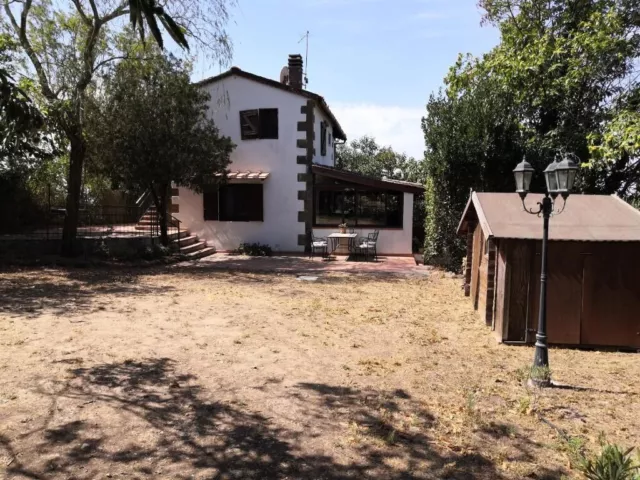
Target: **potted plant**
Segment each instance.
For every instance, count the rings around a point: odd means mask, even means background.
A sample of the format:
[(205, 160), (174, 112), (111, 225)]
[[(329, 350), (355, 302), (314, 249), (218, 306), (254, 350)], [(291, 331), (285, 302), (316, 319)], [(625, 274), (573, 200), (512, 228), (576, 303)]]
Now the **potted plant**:
[(347, 231), (348, 226), (346, 222), (339, 224), (338, 227), (340, 229), (340, 233), (346, 233)]

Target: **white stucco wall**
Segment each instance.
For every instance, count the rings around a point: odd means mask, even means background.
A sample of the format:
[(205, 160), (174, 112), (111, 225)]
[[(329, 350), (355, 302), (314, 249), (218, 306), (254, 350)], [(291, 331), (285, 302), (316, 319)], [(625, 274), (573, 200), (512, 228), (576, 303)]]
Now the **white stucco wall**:
[[(298, 245), (298, 236), (304, 234), (304, 223), (298, 221), (298, 212), (304, 210), (304, 202), (298, 199), (298, 191), (305, 190), (305, 182), (298, 182), (298, 173), (305, 173), (305, 165), (297, 164), (297, 156), (305, 154), (305, 150), (297, 147), (296, 140), (305, 138), (305, 132), (297, 132), (297, 123), (305, 120), (305, 115), (301, 113), (301, 107), (308, 102), (304, 97), (236, 76), (232, 76), (205, 87), (211, 96), (209, 113), (222, 134), (230, 136), (236, 145), (231, 157), (230, 171), (262, 171), (270, 174), (263, 184), (264, 222), (234, 222), (204, 221), (203, 196), (183, 187), (179, 187), (179, 194), (172, 198), (172, 203), (179, 205), (179, 212), (174, 214), (191, 233), (197, 235), (219, 251), (231, 251), (244, 242), (258, 242), (268, 244), (277, 252), (302, 252), (304, 247)], [(278, 108), (278, 139), (241, 140), (239, 111), (260, 108)], [(404, 193), (403, 229), (381, 229), (378, 241), (378, 254), (400, 255), (412, 253), (412, 228), (413, 194)], [(334, 147), (328, 144), (326, 156), (320, 156), (320, 122), (325, 121), (328, 125), (327, 132), (331, 134), (332, 142), (334, 133), (329, 120), (320, 109), (315, 108), (315, 163), (334, 166)], [(317, 235), (325, 236), (337, 230), (337, 228), (314, 229)], [(374, 229), (361, 229), (356, 232), (364, 237)]]
[[(304, 190), (304, 183), (297, 181), (297, 174), (305, 172), (305, 166), (296, 164), (297, 155), (304, 155), (304, 150), (296, 148), (296, 140), (305, 136), (304, 132), (297, 132), (297, 123), (306, 119), (299, 109), (306, 104), (306, 98), (236, 76), (232, 76), (205, 87), (211, 96), (209, 112), (222, 134), (230, 136), (237, 145), (231, 156), (230, 171), (265, 171), (271, 173), (263, 184), (264, 222), (224, 222), (204, 220), (202, 196), (182, 187), (179, 188), (179, 195), (171, 200), (179, 205), (179, 213), (174, 214), (192, 232), (219, 250), (231, 250), (237, 248), (241, 242), (257, 242), (269, 244), (275, 251), (288, 252), (301, 251), (305, 248), (297, 245), (298, 234), (304, 234), (304, 224), (298, 221), (298, 212), (304, 209), (303, 201), (297, 199), (297, 190)], [(241, 140), (239, 111), (259, 108), (278, 108), (278, 139)]]
[[(403, 229), (389, 229), (381, 228), (378, 238), (377, 249), (379, 255), (411, 255), (412, 249), (413, 193), (404, 193), (403, 220)], [(321, 237), (325, 237), (338, 230), (334, 227), (328, 228), (314, 228), (314, 235)], [(373, 232), (374, 228), (364, 228), (360, 229), (356, 228), (355, 233), (364, 237)]]
[[(334, 151), (333, 145), (335, 141), (333, 135), (333, 128), (330, 120), (322, 111), (322, 110), (316, 107), (314, 111), (315, 122), (314, 126), (315, 136), (314, 146), (315, 150), (313, 161), (315, 163), (333, 167), (335, 166)], [(326, 155), (322, 156), (321, 153), (321, 122), (324, 121), (327, 126), (327, 142), (330, 134), (331, 138), (331, 144), (327, 143)]]

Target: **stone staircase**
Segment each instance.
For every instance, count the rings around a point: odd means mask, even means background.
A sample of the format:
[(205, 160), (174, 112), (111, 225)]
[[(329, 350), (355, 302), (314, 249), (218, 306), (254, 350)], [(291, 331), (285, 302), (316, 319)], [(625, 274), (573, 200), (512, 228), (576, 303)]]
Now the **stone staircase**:
[(197, 259), (212, 255), (216, 252), (216, 249), (207, 245), (206, 241), (200, 241), (197, 235), (191, 235), (188, 230), (180, 230), (180, 239), (177, 232), (173, 234), (172, 244), (177, 244), (180, 252), (181, 253), (191, 260)]
[[(180, 228), (179, 233), (177, 228), (169, 226), (168, 231), (168, 235), (172, 245), (177, 245), (179, 252), (185, 256), (189, 260), (199, 259), (208, 256), (213, 255), (216, 251), (214, 247), (207, 246), (206, 241), (201, 241), (197, 235), (191, 235), (188, 229)], [(151, 206), (139, 220), (135, 228), (142, 231), (150, 231), (156, 220), (156, 211), (155, 206)]]

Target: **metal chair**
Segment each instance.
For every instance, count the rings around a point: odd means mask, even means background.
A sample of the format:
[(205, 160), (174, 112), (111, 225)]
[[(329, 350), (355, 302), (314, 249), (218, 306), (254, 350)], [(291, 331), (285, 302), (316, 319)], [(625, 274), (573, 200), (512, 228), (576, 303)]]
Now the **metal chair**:
[(308, 258), (313, 258), (316, 251), (319, 250), (321, 253), (322, 258), (326, 258), (328, 251), (328, 239), (325, 237), (316, 237), (312, 232), (311, 236), (310, 249), (310, 257)]
[(358, 243), (357, 249), (363, 254), (366, 261), (371, 253), (375, 262), (377, 260), (377, 241), (379, 233), (379, 230), (374, 230), (374, 232), (368, 234), (366, 239), (362, 238)]

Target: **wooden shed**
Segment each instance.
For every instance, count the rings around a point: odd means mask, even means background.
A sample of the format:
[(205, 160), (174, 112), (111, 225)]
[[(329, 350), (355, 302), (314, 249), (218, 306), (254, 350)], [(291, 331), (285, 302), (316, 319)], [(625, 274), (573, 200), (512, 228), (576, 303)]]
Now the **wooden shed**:
[[(572, 195), (568, 198), (564, 212), (551, 218), (549, 234), (547, 298), (548, 343), (583, 346), (602, 346), (640, 349), (640, 212), (616, 196), (592, 195)], [(542, 219), (524, 211), (517, 193), (480, 193), (472, 192), (458, 228), (458, 234), (466, 235), (467, 253), (465, 268), (465, 294), (471, 298), (482, 319), (494, 330), (498, 340), (507, 343), (534, 343), (537, 326), (540, 286)], [(525, 199), (528, 206), (535, 207), (543, 195), (531, 194)]]

